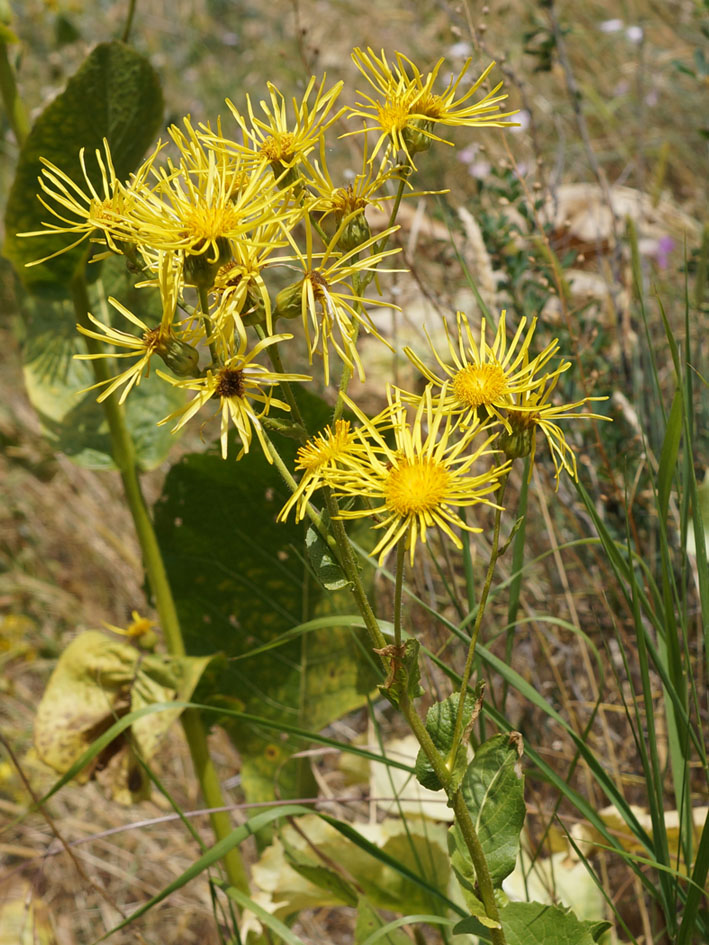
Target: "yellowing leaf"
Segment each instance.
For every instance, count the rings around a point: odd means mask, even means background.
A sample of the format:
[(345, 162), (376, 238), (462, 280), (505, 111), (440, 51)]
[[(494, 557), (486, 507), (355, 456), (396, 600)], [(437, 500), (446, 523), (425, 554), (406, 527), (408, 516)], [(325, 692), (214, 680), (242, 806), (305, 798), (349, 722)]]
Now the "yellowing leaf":
[(2, 897), (0, 897), (0, 945), (55, 945), (56, 941), (49, 912), (46, 904), (33, 893), (32, 885), (28, 880), (18, 879), (10, 885), (4, 887)]
[(600, 890), (585, 865), (579, 860), (575, 860), (565, 852), (553, 853), (550, 857), (538, 858), (530, 869), (528, 858), (524, 863), (519, 859), (515, 870), (503, 881), (503, 889), (512, 899), (524, 901), (535, 901), (548, 904), (555, 904), (559, 903), (572, 909), (578, 919), (601, 920), (604, 910), (604, 900)]
[[(180, 659), (154, 654), (144, 654), (130, 644), (116, 640), (98, 631), (88, 631), (79, 635), (62, 654), (50, 679), (37, 711), (34, 738), (38, 757), (61, 774), (69, 770), (93, 742), (119, 719), (129, 713), (154, 703), (189, 699), (210, 657)], [(162, 737), (182, 710), (177, 708), (147, 715), (139, 719), (107, 746), (79, 775), (80, 782), (96, 777), (111, 795), (121, 803), (129, 803), (149, 794), (149, 784), (142, 771), (137, 755), (147, 760), (154, 754)]]
[[(612, 831), (626, 851), (639, 854), (646, 852), (645, 848), (630, 830), (615, 806), (611, 805), (598, 812), (604, 823)], [(594, 844), (605, 845), (605, 841), (595, 829), (586, 823), (580, 823), (572, 829), (573, 839), (582, 844), (583, 854), (588, 855), (592, 852)], [(665, 826), (670, 856), (674, 858), (677, 854), (680, 826), (680, 820), (678, 810), (664, 811)], [(694, 848), (696, 850), (709, 810), (708, 806), (698, 806), (693, 808), (692, 813)], [(631, 806), (632, 811), (643, 828), (650, 836), (653, 832), (651, 813), (638, 806)]]

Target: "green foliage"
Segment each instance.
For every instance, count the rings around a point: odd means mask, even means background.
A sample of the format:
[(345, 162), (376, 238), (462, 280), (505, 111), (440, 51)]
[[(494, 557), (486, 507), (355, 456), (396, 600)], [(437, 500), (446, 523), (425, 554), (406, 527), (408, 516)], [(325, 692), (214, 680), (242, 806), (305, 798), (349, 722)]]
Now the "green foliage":
[[(434, 744), (443, 757), (447, 758), (452, 750), (456, 719), (460, 695), (456, 692), (440, 703), (434, 703), (428, 710), (425, 722), (425, 726)], [(451, 792), (456, 790), (467, 767), (467, 745), (469, 738), (469, 729), (479, 711), (482, 686), (478, 686), (475, 694), (466, 691), (463, 713), (463, 728), (465, 736), (459, 745), (451, 770), (452, 781), (449, 787)], [(415, 768), (416, 777), (423, 786), (434, 791), (441, 790), (443, 786), (440, 782), (424, 752), (420, 749), (417, 756)]]
[[(236, 463), (212, 454), (187, 456), (169, 472), (156, 513), (156, 527), (174, 592), (188, 652), (196, 654), (224, 653), (228, 660), (210, 682), (212, 699), (252, 714), (316, 730), (363, 703), (376, 682), (377, 672), (371, 657), (364, 655), (357, 631), (338, 628), (337, 615), (347, 600), (340, 592), (323, 592), (300, 553), (305, 529), (301, 524), (275, 522), (277, 514), (289, 496), (278, 473), (257, 448)], [(296, 766), (285, 766), (291, 753), (305, 746), (293, 736), (277, 739), (269, 729), (224, 722), (243, 757), (242, 783), (249, 799), (271, 799), (277, 783), (283, 797), (296, 791)], [(275, 639), (305, 619), (332, 614), (332, 626), (306, 633), (275, 649), (249, 657), (249, 652)], [(321, 425), (327, 414), (325, 405), (312, 396), (306, 400), (314, 426)], [(278, 446), (287, 462), (293, 462), (296, 445), (291, 439), (278, 438)]]
[[(502, 882), (514, 869), (519, 850), (520, 835), (525, 815), (523, 779), (520, 769), (521, 746), (519, 736), (513, 733), (509, 735), (497, 735), (480, 745), (464, 776), (460, 789), (484, 854), (493, 886), (500, 891)], [(449, 844), (452, 864), (462, 888), (466, 902), (473, 913), (479, 917), (485, 916), (485, 911), (479, 898), (478, 879), (461, 826), (456, 823), (449, 830)]]
[[(22, 349), (25, 387), (38, 416), (45, 436), (51, 445), (80, 465), (96, 469), (114, 469), (113, 445), (103, 406), (96, 401), (97, 390), (88, 390), (96, 381), (89, 361), (75, 360), (75, 354), (86, 354), (85, 340), (76, 330), (74, 309), (70, 302), (28, 295), (23, 301), (24, 333)], [(154, 373), (142, 379), (125, 405), (125, 420), (133, 440), (138, 465), (142, 469), (155, 469), (166, 457), (176, 440), (168, 425), (157, 426), (156, 414), (166, 416), (183, 403), (183, 395), (178, 389), (160, 382)], [(105, 301), (107, 295), (116, 296), (130, 308), (136, 300), (136, 293), (132, 286), (134, 280), (120, 257), (106, 260), (101, 278), (90, 287), (91, 308), (109, 320), (113, 314), (117, 322), (121, 318)], [(148, 324), (159, 321), (160, 303), (157, 293), (150, 298), (144, 290), (140, 297), (140, 315)]]
[[(348, 586), (348, 582), (345, 575), (331, 550), (319, 532), (314, 526), (309, 526), (305, 538), (305, 545), (309, 561), (312, 567), (314, 576), (320, 585), (326, 590), (332, 591), (339, 590)], [(323, 522), (327, 527), (328, 521), (326, 513), (323, 513)]]
[(27, 269), (25, 264), (57, 252), (76, 238), (74, 233), (22, 239), (17, 233), (38, 230), (46, 219), (57, 223), (37, 198), (37, 181), (42, 168), (40, 156), (51, 162), (81, 186), (86, 186), (79, 157), (80, 148), (86, 148), (86, 166), (94, 188), (102, 194), (101, 176), (94, 154), (105, 138), (109, 143), (118, 180), (127, 179), (154, 138), (162, 122), (163, 100), (159, 80), (150, 63), (132, 48), (117, 41), (97, 45), (60, 95), (50, 103), (36, 120), (21, 151), (14, 181), (8, 197), (5, 218), (6, 239), (3, 252), (14, 264), (25, 285), (34, 291), (45, 291), (52, 295), (66, 295), (73, 276), (84, 264), (87, 249), (84, 244), (38, 266)]
[[(570, 911), (559, 907), (538, 903), (510, 902), (501, 911), (501, 919), (507, 945), (594, 945), (611, 925), (606, 922), (581, 921)], [(475, 918), (471, 917), (457, 924), (454, 929), (455, 934), (474, 933), (485, 935), (485, 930)]]

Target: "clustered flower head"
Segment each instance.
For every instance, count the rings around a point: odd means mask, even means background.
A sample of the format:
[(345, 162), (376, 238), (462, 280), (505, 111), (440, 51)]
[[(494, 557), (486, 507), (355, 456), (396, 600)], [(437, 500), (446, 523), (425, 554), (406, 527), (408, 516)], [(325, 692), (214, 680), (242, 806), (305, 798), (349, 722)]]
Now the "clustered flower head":
[[(557, 421), (573, 417), (586, 400), (561, 406), (553, 398), (558, 380), (571, 364), (559, 359), (557, 340), (533, 353), (535, 323), (521, 319), (509, 338), (505, 312), (494, 327), (484, 318), (476, 332), (462, 312), (457, 314), (457, 338), (447, 328), (448, 352), (431, 351), (435, 365), (404, 349), (427, 385), (419, 395), (387, 387), (387, 407), (373, 419), (364, 415), (345, 393), (350, 376), (366, 377), (358, 339), (365, 332), (387, 345), (371, 317), (373, 307), (393, 304), (368, 292), (391, 267), (396, 212), (403, 196), (419, 196), (412, 188), (413, 157), (440, 141), (445, 126), (505, 128), (514, 112), (501, 112), (501, 85), (488, 85), (492, 63), (472, 82), (469, 61), (446, 81), (441, 59), (426, 73), (400, 52), (393, 57), (356, 48), (352, 60), (367, 85), (351, 107), (337, 107), (342, 86), (311, 77), (300, 98), (290, 101), (270, 82), (267, 98), (255, 105), (247, 95), (245, 111), (228, 100), (235, 133), (185, 118), (181, 127), (174, 126), (127, 182), (117, 178), (108, 142), (92, 156), (80, 153), (83, 180), (75, 181), (55, 165), (43, 160), (39, 199), (52, 217), (40, 232), (62, 235), (66, 243), (35, 265), (84, 243), (97, 259), (120, 253), (139, 276), (137, 287), (160, 294), (162, 315), (156, 322), (109, 297), (112, 318), (101, 320), (91, 312), (79, 327), (89, 346), (82, 359), (120, 361), (122, 370), (97, 382), (99, 401), (116, 394), (121, 404), (152, 370), (164, 382), (186, 392), (186, 403), (158, 422), (178, 430), (195, 417), (219, 416), (221, 454), (227, 458), (232, 429), (238, 438), (237, 460), (257, 442), (270, 463), (276, 454), (267, 433), (279, 413), (298, 412), (290, 384), (309, 382), (316, 361), (321, 363), (324, 386), (340, 378), (340, 403), (332, 425), (307, 440), (298, 452), (293, 493), (278, 517), (309, 515), (322, 487), (344, 503), (343, 520), (371, 516), (379, 536), (374, 552), (381, 560), (403, 540), (412, 558), (434, 528), (460, 546), (460, 532), (480, 530), (466, 521), (462, 509), (478, 504), (495, 505), (495, 495), (516, 457), (533, 455), (537, 430), (548, 439), (557, 478), (562, 470), (576, 476), (576, 459)], [(342, 121), (360, 123), (340, 136), (362, 135), (362, 166), (342, 179), (328, 166), (327, 140)], [(390, 224), (374, 235), (366, 216), (368, 207), (391, 208)], [(311, 369), (309, 375), (283, 369), (281, 352), (289, 348)], [(343, 400), (353, 413), (348, 420), (339, 415)]]

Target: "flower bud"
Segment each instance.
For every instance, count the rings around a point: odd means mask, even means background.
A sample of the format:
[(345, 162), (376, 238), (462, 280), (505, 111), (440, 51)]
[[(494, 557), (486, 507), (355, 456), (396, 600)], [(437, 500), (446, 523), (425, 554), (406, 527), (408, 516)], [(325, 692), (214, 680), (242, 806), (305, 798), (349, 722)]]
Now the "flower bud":
[(266, 308), (261, 294), (250, 285), (247, 290), (245, 304), (243, 309), (240, 314), (243, 324), (248, 326), (261, 324), (265, 323), (267, 319)]
[(232, 254), (229, 242), (226, 238), (221, 237), (216, 240), (217, 253), (215, 259), (212, 251), (208, 248), (202, 253), (187, 254), (185, 258), (184, 272), (187, 281), (201, 289), (211, 289), (214, 284), (217, 275), (221, 267), (231, 260)]
[(199, 373), (198, 367), (199, 351), (195, 348), (172, 335), (162, 340), (155, 350), (169, 368), (179, 377), (196, 377)]
[(338, 247), (345, 252), (347, 252), (359, 246), (371, 237), (371, 231), (364, 212), (360, 212), (353, 216), (345, 226), (338, 240)]
[(288, 319), (299, 318), (302, 314), (303, 307), (302, 302), (302, 295), (303, 281), (302, 279), (287, 286), (276, 295), (275, 318), (282, 317)]
[(430, 136), (425, 133), (431, 130), (433, 126), (433, 121), (422, 119), (415, 119), (403, 129), (402, 137), (409, 155), (426, 151), (430, 148), (432, 140)]
[(534, 441), (534, 435), (535, 429), (534, 424), (529, 425), (523, 424), (513, 426), (512, 433), (503, 432), (498, 436), (497, 445), (509, 459), (516, 459), (525, 457), (531, 454)]

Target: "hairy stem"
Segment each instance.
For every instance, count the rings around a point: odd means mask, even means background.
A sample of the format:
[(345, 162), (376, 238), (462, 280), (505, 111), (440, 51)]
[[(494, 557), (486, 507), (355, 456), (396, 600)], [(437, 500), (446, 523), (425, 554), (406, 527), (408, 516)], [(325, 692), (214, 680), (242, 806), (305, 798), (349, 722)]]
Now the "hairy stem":
[(394, 610), (394, 628), (395, 644), (400, 647), (401, 641), (401, 621), (402, 599), (403, 583), (406, 547), (406, 542), (402, 537), (397, 544), (397, 557), (395, 583)]
[(361, 580), (358, 567), (353, 550), (342, 521), (339, 517), (339, 507), (336, 499), (328, 487), (324, 487), (323, 491), (334, 537), (337, 543), (340, 554), (340, 558), (345, 575), (350, 583), (350, 587), (370, 638), (371, 645), (377, 649), (382, 649), (388, 644), (382, 633), (377, 619), (373, 611)]
[[(185, 656), (185, 648), (175, 604), (152, 521), (141, 490), (133, 441), (125, 422), (124, 412), (115, 393), (102, 402), (111, 435), (113, 457), (122, 479), (126, 500), (133, 519), (142, 554), (143, 563), (154, 598), (167, 648), (171, 655), (178, 657)], [(181, 719), (195, 770), (208, 808), (225, 808), (225, 803), (218, 777), (210, 755), (203, 723), (199, 711), (187, 709), (182, 714)], [(222, 858), (230, 884), (248, 893), (248, 881), (239, 850), (235, 847)], [(82, 273), (73, 279), (71, 287), (75, 311), (79, 324), (86, 328), (92, 328), (88, 319), (89, 304), (85, 278)], [(225, 810), (214, 810), (209, 815), (217, 840), (224, 839), (233, 831), (229, 815)], [(96, 382), (108, 381), (110, 374), (105, 359), (98, 358), (91, 360)], [(94, 339), (86, 337), (87, 348), (91, 354), (101, 353), (101, 344)]]
[[(479, 896), (484, 905), (487, 917), (499, 923), (499, 913), (494, 895), (494, 889), (483, 849), (460, 789), (450, 793), (450, 771), (406, 693), (400, 696), (399, 704), (403, 714), (438, 778), (452, 802), (457, 824), (461, 831), (475, 871)], [(490, 929), (490, 935), (493, 945), (505, 945), (504, 932), (500, 929)]]

